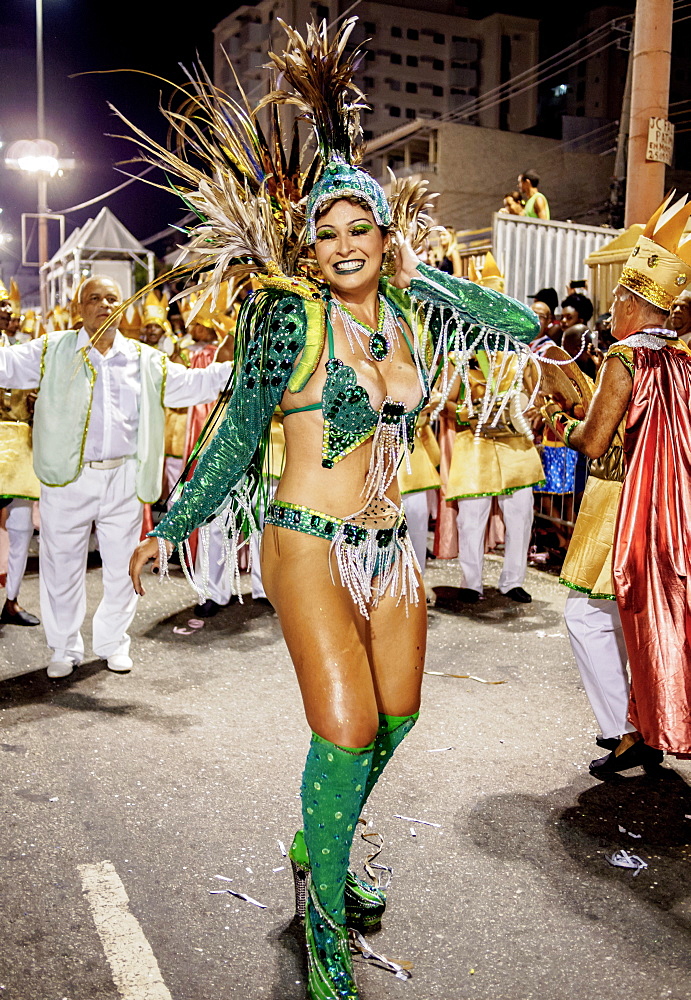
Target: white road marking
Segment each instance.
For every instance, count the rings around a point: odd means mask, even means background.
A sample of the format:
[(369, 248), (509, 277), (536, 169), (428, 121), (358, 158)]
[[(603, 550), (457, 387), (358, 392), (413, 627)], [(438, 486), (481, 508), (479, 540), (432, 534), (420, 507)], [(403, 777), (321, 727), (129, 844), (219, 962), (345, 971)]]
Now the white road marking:
[(164, 982), (156, 959), (139, 923), (128, 909), (128, 898), (124, 886), (112, 864), (108, 860), (95, 864), (78, 865), (84, 891), (89, 903), (94, 921), (108, 962), (111, 968), (114, 982), (123, 1000), (173, 1000)]

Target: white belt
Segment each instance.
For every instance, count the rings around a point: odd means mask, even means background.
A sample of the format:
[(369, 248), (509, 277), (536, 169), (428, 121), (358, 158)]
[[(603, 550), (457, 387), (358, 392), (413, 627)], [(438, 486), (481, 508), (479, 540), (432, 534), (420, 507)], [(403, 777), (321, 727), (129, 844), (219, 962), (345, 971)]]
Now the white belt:
[(100, 470), (111, 470), (121, 466), (133, 456), (125, 456), (119, 458), (107, 460), (86, 462), (85, 465), (93, 469)]

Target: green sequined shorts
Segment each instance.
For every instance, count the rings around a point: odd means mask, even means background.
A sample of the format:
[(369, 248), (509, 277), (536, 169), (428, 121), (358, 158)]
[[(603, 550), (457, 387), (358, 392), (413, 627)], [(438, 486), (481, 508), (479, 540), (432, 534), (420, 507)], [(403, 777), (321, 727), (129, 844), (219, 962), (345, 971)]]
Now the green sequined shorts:
[(307, 507), (281, 501), (273, 500), (269, 505), (265, 519), (265, 523), (305, 533), (329, 540), (333, 540), (342, 528), (342, 541), (345, 546), (376, 548), (377, 555), (372, 572), (372, 578), (386, 571), (395, 557), (395, 551), (406, 539), (408, 531), (403, 513), (391, 528), (368, 528), (350, 523), (341, 518), (325, 514)]

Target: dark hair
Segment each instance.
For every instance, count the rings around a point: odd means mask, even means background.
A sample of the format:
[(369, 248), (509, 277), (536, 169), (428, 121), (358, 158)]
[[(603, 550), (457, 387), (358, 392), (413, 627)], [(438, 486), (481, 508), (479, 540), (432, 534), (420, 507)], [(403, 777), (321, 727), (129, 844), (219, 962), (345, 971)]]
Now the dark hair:
[(531, 297), (536, 301), (541, 301), (548, 305), (553, 315), (555, 314), (559, 303), (558, 294), (554, 288), (542, 288)]
[(523, 172), (520, 176), (522, 180), (528, 181), (532, 186), (537, 188), (539, 187), (540, 179), (537, 173), (533, 170), (529, 170)]
[(572, 307), (577, 313), (582, 322), (587, 324), (592, 317), (594, 309), (591, 300), (586, 296), (580, 293), (572, 293), (563, 300), (561, 304), (562, 308)]

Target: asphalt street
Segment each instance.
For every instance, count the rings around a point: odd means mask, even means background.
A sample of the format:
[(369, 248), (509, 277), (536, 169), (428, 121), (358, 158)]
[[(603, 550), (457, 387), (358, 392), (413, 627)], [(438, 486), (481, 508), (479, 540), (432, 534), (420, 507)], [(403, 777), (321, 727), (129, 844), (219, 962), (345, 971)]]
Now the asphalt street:
[[(2, 778), (0, 1000), (304, 1000), (305, 969), (299, 931), (292, 923), (292, 881), (279, 842), (288, 846), (300, 821), (299, 782), (309, 737), (287, 653), (272, 609), (248, 602), (230, 607), (196, 631), (187, 628), (195, 599), (178, 571), (167, 585), (151, 579), (132, 628), (135, 668), (129, 676), (110, 673), (101, 660), (89, 659), (67, 680), (48, 681), (42, 630), (7, 626), (0, 633), (0, 763)], [(487, 600), (457, 612), (430, 609), (428, 671), (420, 721), (393, 760), (364, 814), (385, 841), (379, 860), (394, 869), (383, 930), (371, 938), (372, 947), (396, 961), (413, 963), (408, 982), (356, 958), (362, 1000), (687, 1000), (691, 995), (689, 932), (691, 925), (691, 763), (668, 759), (657, 778), (637, 770), (604, 785), (588, 776), (596, 729), (570, 653), (562, 616), (566, 592), (553, 577), (531, 569), (526, 583), (534, 603), (516, 606), (495, 592), (499, 560), (487, 559)], [(427, 587), (459, 584), (454, 565), (431, 563)], [(625, 848), (649, 865), (639, 872), (610, 865), (605, 857)], [(38, 613), (38, 580), (31, 571), (22, 590), (23, 605)], [(88, 617), (99, 599), (100, 570), (88, 573)], [(361, 866), (369, 847), (358, 839), (352, 857)], [(266, 906), (234, 896), (210, 892), (228, 887)]]

